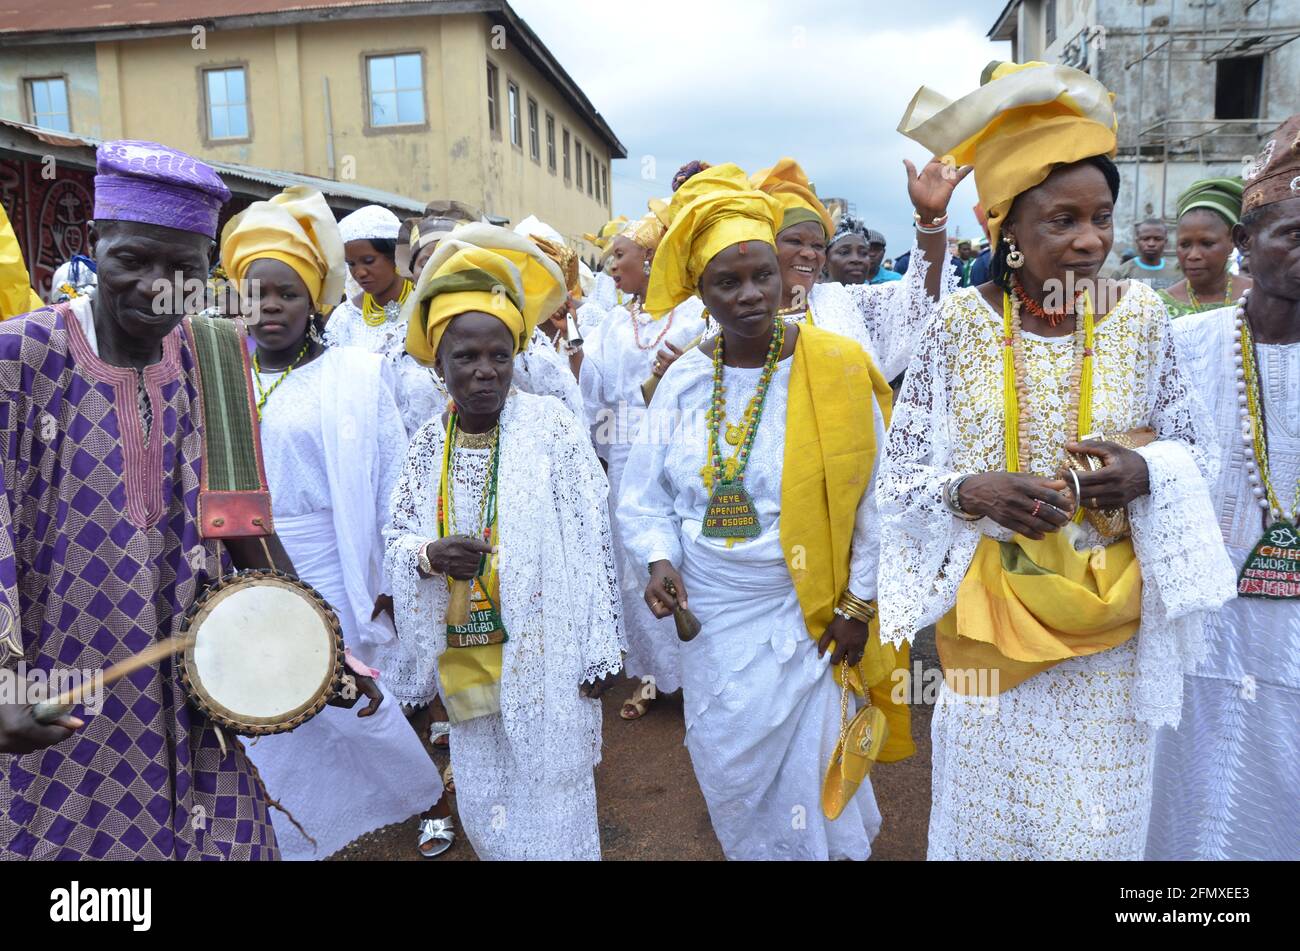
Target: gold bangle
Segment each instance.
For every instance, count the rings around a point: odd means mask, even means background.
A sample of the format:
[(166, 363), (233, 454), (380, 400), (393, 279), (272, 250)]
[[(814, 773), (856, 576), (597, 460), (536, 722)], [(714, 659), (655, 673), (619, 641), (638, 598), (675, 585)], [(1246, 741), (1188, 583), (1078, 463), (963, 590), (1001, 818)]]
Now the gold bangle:
[(846, 589), (841, 595), (836, 606), (844, 613), (863, 623), (868, 623), (877, 616), (876, 608), (871, 604), (855, 596)]

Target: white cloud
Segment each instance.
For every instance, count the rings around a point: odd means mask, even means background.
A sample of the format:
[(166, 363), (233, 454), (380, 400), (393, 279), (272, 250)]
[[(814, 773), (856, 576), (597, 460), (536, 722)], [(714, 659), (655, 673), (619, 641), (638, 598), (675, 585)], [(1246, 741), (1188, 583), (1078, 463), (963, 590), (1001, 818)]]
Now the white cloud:
[[(890, 239), (890, 255), (901, 253), (911, 241), (911, 208), (907, 198), (902, 157), (921, 163), (926, 151), (894, 131), (911, 97), (922, 84), (956, 97), (974, 87), (987, 61), (1008, 55), (1007, 45), (990, 43), (984, 35), (1003, 5), (1001, 0), (969, 0), (955, 16), (952, 5), (931, 0), (913, 0), (907, 4), (714, 0), (658, 0), (654, 3), (601, 0), (512, 0), (512, 4), (556, 55), (628, 147), (629, 161), (614, 163), (614, 211), (630, 215), (643, 214), (646, 198), (667, 193), (672, 172), (686, 160), (733, 161), (752, 171), (788, 154), (800, 160), (822, 195), (849, 199), (861, 216)], [(961, 184), (951, 208), (953, 223), (966, 235), (979, 233), (971, 208), (976, 199), (972, 181)], [(642, 179), (642, 157), (653, 156), (656, 180)]]

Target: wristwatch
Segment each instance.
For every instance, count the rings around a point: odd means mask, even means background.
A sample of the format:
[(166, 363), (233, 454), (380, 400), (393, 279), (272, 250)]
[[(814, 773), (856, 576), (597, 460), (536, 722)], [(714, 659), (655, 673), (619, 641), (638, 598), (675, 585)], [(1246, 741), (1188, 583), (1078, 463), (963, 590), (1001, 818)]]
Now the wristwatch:
[(963, 521), (978, 521), (982, 516), (966, 512), (961, 506), (959, 492), (960, 486), (971, 474), (967, 473), (953, 478), (946, 483), (943, 491), (944, 501), (951, 513)]
[(420, 572), (427, 576), (431, 576), (435, 574), (428, 552), (432, 541), (426, 541), (420, 547), (417, 558), (417, 564)]

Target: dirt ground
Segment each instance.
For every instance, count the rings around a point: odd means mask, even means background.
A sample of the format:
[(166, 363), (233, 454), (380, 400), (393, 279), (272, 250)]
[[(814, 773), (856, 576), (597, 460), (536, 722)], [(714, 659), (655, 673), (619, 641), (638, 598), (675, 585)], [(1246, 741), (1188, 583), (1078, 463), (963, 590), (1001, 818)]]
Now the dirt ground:
[[(604, 755), (596, 779), (603, 859), (608, 860), (721, 860), (723, 855), (714, 833), (683, 742), (684, 728), (680, 693), (660, 699), (645, 719), (623, 722), (617, 712), (632, 688), (631, 682), (608, 691), (603, 700)], [(872, 781), (883, 820), (882, 830), (873, 844), (873, 860), (924, 860), (930, 801), (930, 707), (916, 703), (912, 708), (912, 730), (918, 753), (901, 763), (879, 765), (872, 771)], [(414, 819), (363, 836), (333, 857), (337, 860), (385, 860), (418, 861)], [(913, 647), (913, 661), (920, 659), (927, 668), (937, 665), (932, 633), (925, 632)], [(434, 861), (473, 861), (477, 858), (467, 840), (461, 835), (451, 850)], [(448, 763), (446, 751), (430, 752), (440, 769)]]

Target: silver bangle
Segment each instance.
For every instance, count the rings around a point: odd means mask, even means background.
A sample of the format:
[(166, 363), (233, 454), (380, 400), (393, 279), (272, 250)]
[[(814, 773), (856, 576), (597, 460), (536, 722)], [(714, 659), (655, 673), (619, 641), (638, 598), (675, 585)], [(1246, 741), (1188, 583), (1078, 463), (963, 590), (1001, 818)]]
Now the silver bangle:
[(966, 512), (961, 506), (958, 493), (961, 485), (971, 474), (967, 473), (952, 478), (945, 484), (943, 492), (943, 499), (946, 506), (954, 516), (964, 521), (978, 521), (982, 516)]

